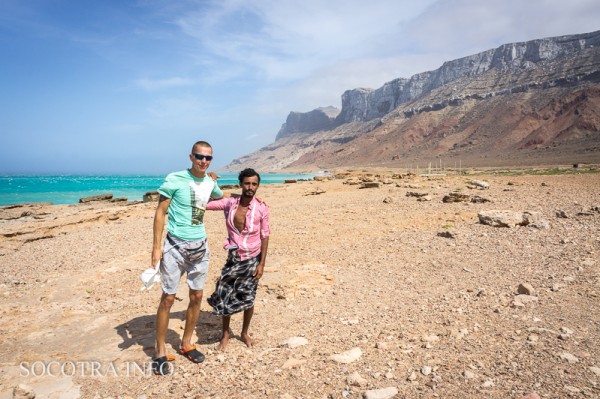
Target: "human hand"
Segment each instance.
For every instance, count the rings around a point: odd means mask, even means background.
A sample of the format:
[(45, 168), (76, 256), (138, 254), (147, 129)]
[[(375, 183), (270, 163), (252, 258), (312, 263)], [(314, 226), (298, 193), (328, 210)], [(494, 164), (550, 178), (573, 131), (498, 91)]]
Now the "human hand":
[(214, 181), (217, 181), (218, 178), (220, 178), (220, 176), (218, 176), (215, 172), (211, 171), (206, 174)]
[(162, 249), (160, 248), (154, 248), (152, 252), (151, 260), (152, 264), (151, 263), (152, 268), (156, 267), (156, 266), (160, 261), (162, 257)]
[(253, 277), (254, 277), (255, 280), (259, 280), (262, 277), (264, 268), (264, 264), (260, 263), (257, 267)]

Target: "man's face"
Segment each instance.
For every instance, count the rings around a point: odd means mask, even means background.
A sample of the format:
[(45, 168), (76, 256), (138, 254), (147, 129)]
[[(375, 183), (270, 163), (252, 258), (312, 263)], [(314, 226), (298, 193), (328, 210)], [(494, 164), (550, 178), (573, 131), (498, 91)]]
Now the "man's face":
[(244, 178), (241, 184), (242, 194), (242, 196), (247, 197), (253, 197), (255, 194), (259, 186), (259, 181), (258, 176), (253, 176), (249, 177), (244, 177)]
[(192, 163), (192, 168), (196, 173), (204, 174), (208, 168), (211, 162), (212, 158), (212, 148), (208, 147), (200, 146), (195, 146), (192, 153), (190, 155), (190, 159)]

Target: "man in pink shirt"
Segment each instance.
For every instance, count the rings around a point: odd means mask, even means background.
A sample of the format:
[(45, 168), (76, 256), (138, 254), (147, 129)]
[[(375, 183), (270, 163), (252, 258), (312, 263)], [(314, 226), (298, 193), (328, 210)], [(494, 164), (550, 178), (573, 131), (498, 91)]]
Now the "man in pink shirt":
[(246, 169), (239, 173), (239, 181), (242, 191), (241, 196), (211, 201), (206, 205), (206, 210), (223, 210), (225, 215), (228, 236), (223, 247), (229, 251), (228, 256), (215, 290), (208, 300), (209, 305), (213, 306), (213, 314), (222, 315), (223, 334), (217, 350), (225, 350), (232, 333), (229, 327), (231, 315), (243, 311), (243, 322), (241, 334), (241, 340), (249, 347), (254, 346), (254, 341), (250, 336), (248, 331), (254, 308), (254, 302), (259, 279), (263, 276), (270, 232), (269, 225), (269, 209), (266, 204), (258, 201), (255, 196), (260, 183), (260, 175), (252, 169)]

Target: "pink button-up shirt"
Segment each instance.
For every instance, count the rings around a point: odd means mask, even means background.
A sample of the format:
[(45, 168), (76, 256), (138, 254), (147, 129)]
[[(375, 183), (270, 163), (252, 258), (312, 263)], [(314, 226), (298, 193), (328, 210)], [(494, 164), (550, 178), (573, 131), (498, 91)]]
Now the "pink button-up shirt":
[(235, 227), (234, 220), (235, 214), (240, 202), (240, 197), (236, 198), (229, 197), (216, 200), (212, 200), (206, 205), (206, 210), (224, 210), (228, 237), (225, 241), (224, 248), (227, 249), (238, 247), (238, 253), (241, 260), (249, 259), (258, 256), (261, 250), (261, 240), (270, 235), (269, 220), (270, 211), (267, 205), (259, 202), (253, 198), (249, 205), (245, 221), (245, 227), (241, 232)]

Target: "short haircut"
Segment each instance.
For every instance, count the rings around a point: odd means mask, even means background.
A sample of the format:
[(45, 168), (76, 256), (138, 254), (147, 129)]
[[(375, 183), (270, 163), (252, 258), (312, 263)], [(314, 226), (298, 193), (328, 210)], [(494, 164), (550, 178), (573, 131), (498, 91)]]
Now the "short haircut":
[(191, 152), (193, 153), (196, 146), (202, 147), (206, 147), (211, 149), (212, 151), (212, 147), (208, 142), (204, 141), (196, 141), (192, 147), (192, 151)]
[(244, 178), (249, 177), (257, 176), (259, 184), (261, 180), (260, 176), (255, 170), (251, 168), (249, 168), (242, 170), (239, 174), (238, 178), (240, 185), (241, 185), (244, 179)]

